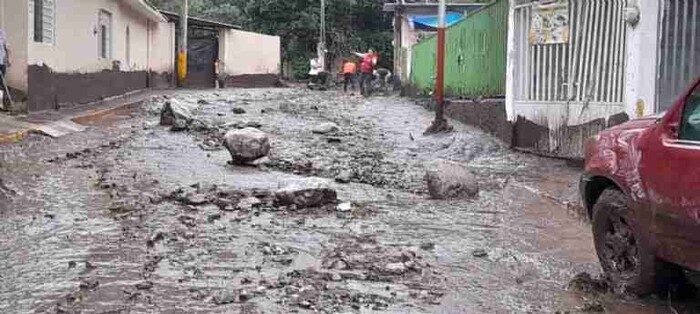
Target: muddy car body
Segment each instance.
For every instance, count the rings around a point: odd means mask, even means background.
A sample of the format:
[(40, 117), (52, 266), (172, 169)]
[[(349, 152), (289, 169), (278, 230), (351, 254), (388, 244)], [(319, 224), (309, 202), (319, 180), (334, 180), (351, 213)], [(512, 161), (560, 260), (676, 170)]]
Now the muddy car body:
[(678, 282), (673, 277), (682, 275), (682, 268), (700, 271), (700, 81), (696, 80), (690, 89), (678, 98), (671, 110), (662, 115), (633, 120), (602, 132), (585, 143), (585, 171), (581, 181), (581, 193), (584, 205), (592, 221), (597, 254), (604, 269), (618, 288), (640, 294), (649, 293), (671, 282)]

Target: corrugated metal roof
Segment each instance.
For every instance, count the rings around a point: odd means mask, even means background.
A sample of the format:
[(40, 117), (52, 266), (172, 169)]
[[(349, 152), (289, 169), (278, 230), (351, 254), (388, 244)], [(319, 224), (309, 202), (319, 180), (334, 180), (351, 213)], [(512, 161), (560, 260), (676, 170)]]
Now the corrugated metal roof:
[(145, 16), (149, 19), (156, 22), (167, 22), (167, 19), (162, 15), (154, 8), (143, 0), (121, 0), (135, 10)]

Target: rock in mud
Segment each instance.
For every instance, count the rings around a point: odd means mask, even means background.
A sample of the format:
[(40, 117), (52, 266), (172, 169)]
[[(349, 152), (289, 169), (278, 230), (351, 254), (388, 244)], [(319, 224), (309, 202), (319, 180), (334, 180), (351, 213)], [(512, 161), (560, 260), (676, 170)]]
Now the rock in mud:
[(344, 203), (342, 203), (337, 206), (337, 210), (340, 212), (348, 212), (352, 210), (352, 203), (348, 202)]
[(339, 128), (337, 124), (330, 122), (325, 122), (327, 123), (323, 123), (316, 126), (312, 129), (312, 132), (316, 134), (326, 134), (339, 131)]
[(337, 203), (337, 193), (335, 190), (327, 188), (310, 188), (312, 189), (290, 190), (280, 190), (275, 193), (274, 198), (274, 202), (275, 206), (295, 206), (299, 209), (313, 207), (319, 207), (325, 205)]
[(183, 103), (175, 99), (169, 99), (164, 105), (161, 110), (160, 124), (164, 126), (171, 126), (186, 127), (192, 119), (193, 113), (195, 106)]
[(233, 164), (245, 164), (256, 160), (268, 155), (271, 147), (268, 136), (263, 132), (254, 128), (243, 128), (245, 129), (228, 131), (224, 137), (223, 145), (230, 152)]
[(470, 198), (476, 197), (479, 192), (479, 188), (477, 179), (470, 171), (460, 164), (453, 162), (444, 160), (439, 162), (432, 169), (427, 171), (425, 177), (427, 183), (430, 196), (435, 199)]
[(235, 208), (236, 209), (238, 210), (249, 211), (262, 204), (261, 200), (255, 197), (248, 197), (241, 199), (237, 204)]
[(348, 183), (351, 181), (352, 177), (352, 172), (347, 170), (343, 170), (336, 176), (335, 181), (339, 183)]
[(236, 107), (232, 109), (232, 112), (235, 114), (245, 114), (246, 112), (243, 108), (237, 107)]
[(472, 256), (479, 258), (487, 257), (488, 256), (488, 252), (485, 251), (487, 250), (481, 249), (474, 249), (476, 250), (472, 251)]
[(399, 263), (390, 263), (385, 266), (384, 269), (387, 273), (398, 275), (402, 274), (406, 272), (406, 267), (404, 263), (397, 262)]

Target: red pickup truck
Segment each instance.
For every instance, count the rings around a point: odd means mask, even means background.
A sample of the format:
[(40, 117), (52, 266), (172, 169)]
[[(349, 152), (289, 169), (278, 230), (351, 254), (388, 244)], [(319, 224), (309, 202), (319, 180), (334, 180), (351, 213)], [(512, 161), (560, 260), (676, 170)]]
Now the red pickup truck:
[(585, 143), (585, 171), (581, 181), (580, 190), (584, 205), (592, 222), (596, 250), (603, 268), (617, 291), (635, 293), (641, 295), (668, 288), (669, 284), (682, 279), (684, 268), (700, 272), (700, 78), (678, 99), (671, 110), (662, 115), (634, 120), (603, 131)]

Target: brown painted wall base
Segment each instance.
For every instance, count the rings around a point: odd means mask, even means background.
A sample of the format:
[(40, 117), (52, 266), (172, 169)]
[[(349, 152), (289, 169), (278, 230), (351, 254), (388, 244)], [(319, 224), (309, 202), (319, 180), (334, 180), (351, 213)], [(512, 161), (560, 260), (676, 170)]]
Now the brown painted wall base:
[(149, 75), (149, 87), (153, 89), (167, 89), (176, 87), (176, 82), (173, 73), (163, 72), (164, 73), (150, 72)]
[(280, 79), (279, 75), (275, 74), (248, 74), (242, 75), (226, 76), (220, 79), (220, 83), (222, 87), (250, 88), (278, 87), (280, 83)]
[[(585, 140), (589, 137), (608, 127), (626, 122), (630, 119), (624, 112), (611, 116), (606, 119), (598, 119), (579, 125), (562, 127), (557, 130), (551, 130), (547, 127), (529, 120), (519, 115), (514, 124), (507, 120), (504, 100), (496, 99), (477, 102), (471, 101), (454, 100), (448, 101), (445, 110), (446, 115), (451, 118), (476, 127), (498, 138), (507, 144), (514, 148), (545, 156), (577, 160), (583, 158), (582, 146)], [(435, 110), (435, 102), (427, 98), (423, 98), (418, 102), (431, 110)], [(552, 146), (550, 138), (556, 138), (557, 147)]]
[(172, 86), (172, 75), (166, 73), (162, 74), (150, 74), (146, 71), (140, 71), (126, 72), (109, 70), (91, 73), (56, 73), (47, 66), (29, 65), (28, 70), (28, 111), (33, 112), (47, 110), (55, 110), (72, 107), (77, 105), (95, 102), (110, 97), (124, 94), (129, 92), (146, 89), (156, 84), (159, 88), (167, 88)]

